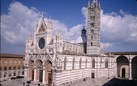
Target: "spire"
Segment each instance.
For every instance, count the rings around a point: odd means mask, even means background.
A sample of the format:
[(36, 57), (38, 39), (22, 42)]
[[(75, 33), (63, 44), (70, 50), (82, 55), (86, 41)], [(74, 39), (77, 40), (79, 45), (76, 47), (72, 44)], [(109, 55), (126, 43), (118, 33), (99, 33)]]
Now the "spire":
[(34, 30), (37, 30), (38, 26), (38, 22), (37, 20), (35, 26)]
[(98, 0), (93, 0), (91, 6), (92, 7), (99, 7), (99, 5)]
[(93, 2), (97, 2), (97, 0), (93, 0)]
[(90, 0), (88, 0), (88, 7), (90, 7)]
[(42, 18), (44, 18), (44, 12), (42, 12)]

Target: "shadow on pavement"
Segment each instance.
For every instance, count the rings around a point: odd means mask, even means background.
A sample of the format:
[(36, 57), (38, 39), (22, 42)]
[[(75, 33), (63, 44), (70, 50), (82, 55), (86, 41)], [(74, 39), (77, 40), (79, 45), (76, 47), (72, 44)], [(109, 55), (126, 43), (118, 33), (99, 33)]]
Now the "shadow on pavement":
[(137, 80), (133, 80), (123, 79), (114, 78), (110, 80), (101, 86), (137, 86)]

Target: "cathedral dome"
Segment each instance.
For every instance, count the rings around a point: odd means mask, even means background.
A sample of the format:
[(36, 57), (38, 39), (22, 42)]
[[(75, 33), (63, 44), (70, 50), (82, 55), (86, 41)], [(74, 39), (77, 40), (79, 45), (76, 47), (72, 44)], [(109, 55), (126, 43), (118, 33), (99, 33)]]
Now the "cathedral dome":
[(75, 41), (75, 43), (86, 43), (87, 40), (85, 27), (84, 25), (83, 28), (81, 31), (81, 36), (78, 37)]
[(83, 35), (79, 36), (75, 41), (75, 43), (86, 43), (87, 37)]

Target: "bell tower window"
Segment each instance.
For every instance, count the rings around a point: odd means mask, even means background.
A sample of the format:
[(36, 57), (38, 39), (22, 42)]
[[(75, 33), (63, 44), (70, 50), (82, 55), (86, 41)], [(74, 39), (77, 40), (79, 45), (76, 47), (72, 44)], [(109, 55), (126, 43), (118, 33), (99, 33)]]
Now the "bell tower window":
[(95, 20), (95, 16), (92, 16), (90, 17), (92, 22), (93, 21)]
[(93, 23), (91, 23), (91, 27), (94, 27), (95, 24)]
[(95, 30), (91, 29), (91, 33), (94, 33), (94, 31)]
[(93, 36), (91, 36), (91, 40), (93, 40)]

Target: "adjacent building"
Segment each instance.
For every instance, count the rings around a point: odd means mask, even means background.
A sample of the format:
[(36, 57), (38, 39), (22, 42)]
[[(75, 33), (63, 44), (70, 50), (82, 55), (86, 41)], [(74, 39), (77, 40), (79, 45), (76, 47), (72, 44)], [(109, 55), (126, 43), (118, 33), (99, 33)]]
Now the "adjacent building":
[(23, 77), (24, 77), (24, 55), (16, 54), (6, 54), (2, 53), (4, 54), (0, 54), (0, 81), (2, 81), (12, 79), (18, 77), (16, 76)]

